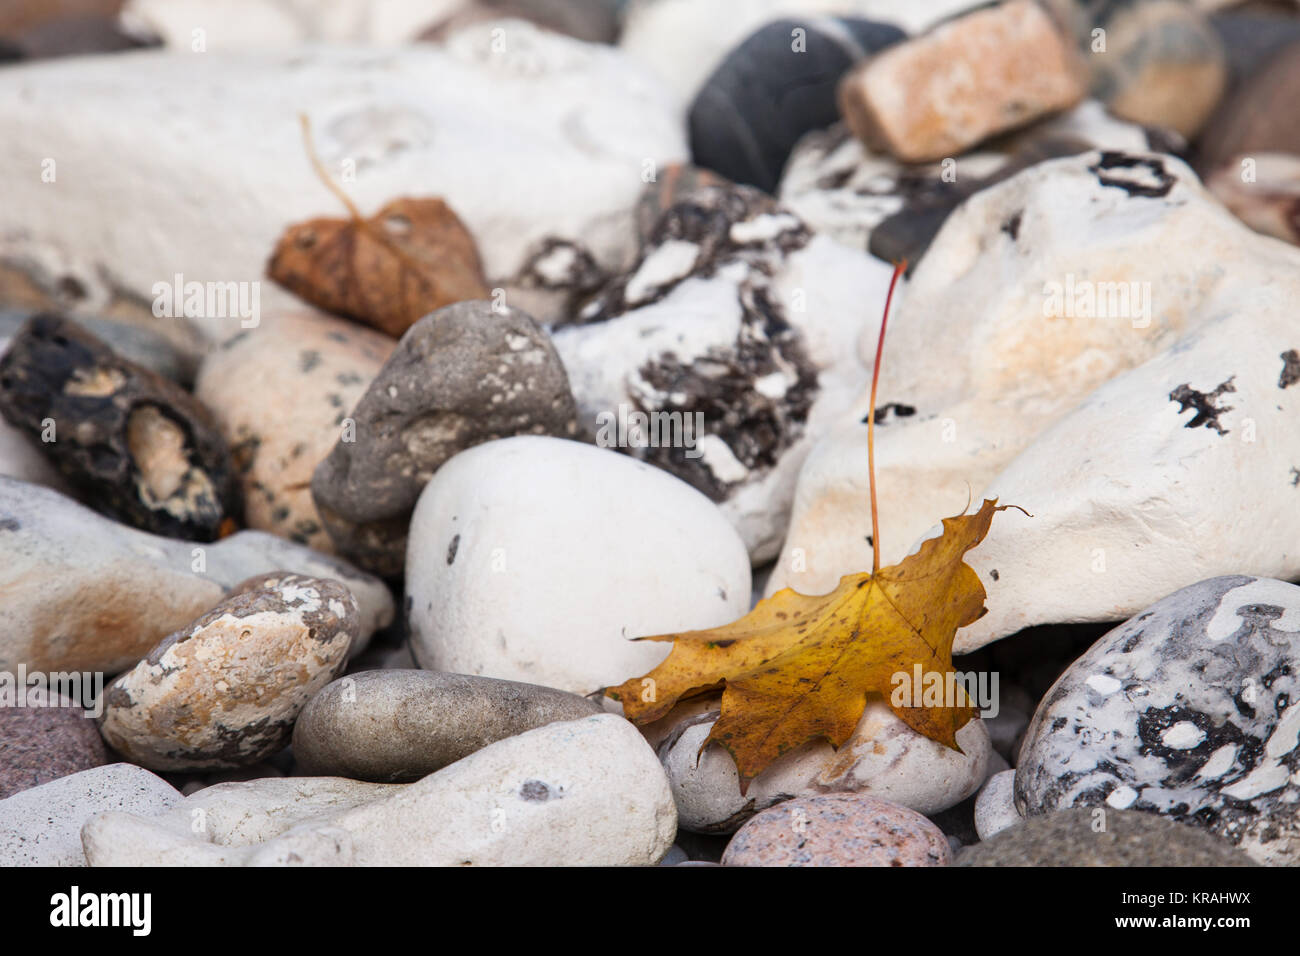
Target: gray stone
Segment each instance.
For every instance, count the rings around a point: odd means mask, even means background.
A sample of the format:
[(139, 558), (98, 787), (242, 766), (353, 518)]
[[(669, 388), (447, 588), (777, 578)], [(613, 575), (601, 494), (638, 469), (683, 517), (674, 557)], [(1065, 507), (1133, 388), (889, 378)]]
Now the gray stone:
[(575, 407), (566, 372), (548, 337), (525, 312), (507, 307), (499, 310), (487, 301), (466, 301), (445, 307), (419, 320), (407, 333), (352, 412), (356, 436), (343, 435), (312, 475), (311, 491), (318, 510), (340, 552), (368, 570), (390, 577), (400, 574), (404, 565), (408, 525), (418, 495), (438, 468), (458, 452), (490, 440), (518, 435), (550, 435), (569, 438), (576, 434)]
[(352, 674), (327, 685), (304, 708), (293, 731), (293, 750), (298, 772), (311, 775), (331, 775), (378, 782), (404, 783), (416, 781), (499, 740), (558, 721), (571, 720), (603, 712), (598, 704), (576, 695), (546, 687), (484, 677), (418, 670), (378, 670)]
[(359, 633), (358, 607), (354, 596), (337, 581), (281, 572), (260, 576), (238, 585), (227, 598), (188, 627), (168, 637), (108, 689), (101, 729), (109, 744), (132, 761), (156, 770), (190, 770), (242, 766), (259, 762), (282, 749), (303, 706), (345, 666), (349, 646)]
[(150, 816), (161, 813), (181, 801), (181, 794), (162, 779), (142, 768), (125, 763), (116, 763), (73, 774), (0, 800), (0, 866), (83, 866), (87, 863), (80, 835), (83, 825), (96, 813), (119, 811)]
[(1175, 592), (1101, 638), (1063, 674), (1041, 702), (1023, 744), (1015, 781), (1016, 805), (1027, 818), (1071, 807), (1103, 807), (1147, 811), (1210, 830), (1263, 863), (1293, 865), (1300, 861), (1300, 777), (1292, 772), (1300, 757), (1300, 677), (1294, 665), (1300, 650), (1300, 587), (1268, 578), (1229, 576), (1209, 579)]
[(1049, 814), (1011, 827), (984, 842), (961, 850), (954, 865), (971, 867), (1018, 866), (1160, 867), (1171, 866), (1241, 867), (1254, 865), (1250, 858), (1227, 843), (1201, 831), (1157, 815), (1142, 812), (1077, 808)]

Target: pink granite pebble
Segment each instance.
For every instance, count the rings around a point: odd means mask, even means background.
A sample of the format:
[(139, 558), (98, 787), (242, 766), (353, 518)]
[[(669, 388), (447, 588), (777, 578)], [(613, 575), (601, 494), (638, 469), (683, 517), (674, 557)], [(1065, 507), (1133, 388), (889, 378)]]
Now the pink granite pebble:
[(923, 815), (904, 807), (866, 795), (839, 792), (787, 801), (757, 814), (736, 833), (722, 857), (723, 865), (744, 866), (941, 866), (951, 863), (951, 852), (945, 835)]

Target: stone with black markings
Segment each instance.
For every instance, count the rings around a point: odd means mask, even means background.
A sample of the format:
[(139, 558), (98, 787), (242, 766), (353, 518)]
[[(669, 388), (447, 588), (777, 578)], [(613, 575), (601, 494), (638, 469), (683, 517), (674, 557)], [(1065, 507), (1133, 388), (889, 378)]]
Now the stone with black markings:
[(207, 409), (177, 384), (122, 357), (74, 321), (44, 313), (31, 318), (13, 339), (0, 362), (0, 411), (11, 425), (23, 429), (92, 507), (134, 527), (166, 536), (205, 541), (215, 540), (224, 521), (238, 512), (239, 490), (229, 448)]
[(297, 720), (293, 734), (293, 752), (298, 772), (313, 775), (331, 775), (387, 783), (412, 783), (494, 742), (556, 721), (571, 720), (603, 712), (599, 703), (553, 688), (476, 676), (413, 669), (354, 672), (327, 685), (309, 702)]
[(399, 576), (405, 563), (408, 524), (418, 496), (433, 474), (454, 454), (486, 441), (523, 434), (571, 437), (576, 433), (575, 407), (565, 370), (547, 335), (522, 311), (484, 301), (457, 302), (429, 314), (412, 326), (349, 414), (356, 427), (341, 438), (313, 473), (311, 487), (314, 503), (339, 552), (363, 568), (383, 576)]
[(360, 633), (358, 604), (349, 590), (337, 581), (272, 571), (237, 585), (229, 596), (189, 626), (163, 640), (142, 661), (108, 687), (101, 729), (109, 745), (135, 763), (159, 771), (198, 770), (251, 765), (278, 752), (288, 743), (297, 715), (310, 699), (344, 668), (350, 646)]
[[(877, 321), (878, 306), (864, 310), (863, 302), (883, 303), (891, 269), (879, 260), (810, 231), (800, 219), (760, 191), (744, 186), (703, 187), (682, 197), (661, 216), (637, 264), (603, 291), (579, 316), (580, 326), (559, 329), (553, 338), (572, 382), (582, 434), (675, 474), (717, 502), (744, 538), (754, 562), (760, 563), (775, 554), (787, 520), (795, 476), (803, 458), (836, 414), (847, 408), (870, 376), (867, 367), (852, 353), (859, 331)], [(634, 413), (647, 415), (647, 427), (636, 433), (623, 427)]]
[(1300, 759), (1300, 587), (1274, 579), (1240, 576), (1208, 579), (1171, 594), (1103, 637), (1068, 669), (1043, 698), (1026, 736), (1015, 777), (1015, 802), (1027, 818), (1076, 806), (1145, 811), (1203, 828), (1236, 845), (1262, 864), (1293, 865), (1300, 861), (1300, 781), (1294, 771)]
[[(1300, 291), (1297, 249), (1251, 232), (1208, 195), (1186, 164), (1163, 153), (1104, 150), (1043, 162), (969, 198), (949, 217), (895, 305), (876, 406), (908, 406), (914, 414), (881, 418), (874, 438), (883, 567), (898, 562), (943, 519), (986, 497), (1021, 506), (1035, 517), (1012, 510), (998, 515), (986, 540), (967, 557), (988, 590), (988, 614), (956, 635), (959, 654), (1032, 625), (1122, 619), (1188, 583), (1218, 574), (1244, 572), (1281, 577), (1300, 573), (1300, 512), (1258, 503), (1291, 492), (1292, 468), (1300, 468), (1300, 433), (1290, 425), (1300, 389), (1279, 387), (1288, 351), (1300, 350), (1288, 305)], [(766, 588), (825, 594), (841, 577), (873, 564), (866, 471), (868, 393), (864, 393), (803, 465), (787, 540)], [(874, 354), (877, 337), (867, 327), (859, 342), (863, 359)]]

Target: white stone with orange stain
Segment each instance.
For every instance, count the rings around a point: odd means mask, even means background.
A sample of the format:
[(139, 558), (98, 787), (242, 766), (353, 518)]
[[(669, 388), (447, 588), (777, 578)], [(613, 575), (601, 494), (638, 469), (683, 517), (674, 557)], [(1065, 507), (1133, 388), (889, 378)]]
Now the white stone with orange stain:
[[(157, 770), (190, 770), (244, 766), (272, 756), (287, 744), (295, 719), (310, 698), (340, 672), (359, 627), (356, 600), (339, 582), (294, 575), (267, 575), (242, 588), (188, 628), (167, 638), (133, 669), (120, 677), (106, 690), (101, 730), (112, 747), (138, 764)], [(331, 607), (341, 605), (345, 613), (338, 616)]]
[(21, 663), (31, 670), (88, 670), (116, 674), (133, 666), (160, 640), (189, 624), (220, 601), (227, 590), (251, 575), (277, 569), (340, 581), (353, 593), (360, 607), (360, 631), (351, 651), (359, 653), (376, 629), (389, 625), (394, 615), (393, 597), (384, 583), (335, 558), (262, 532), (244, 531), (208, 545), (163, 538), (120, 525), (47, 488), (0, 476), (0, 670), (15, 670)]

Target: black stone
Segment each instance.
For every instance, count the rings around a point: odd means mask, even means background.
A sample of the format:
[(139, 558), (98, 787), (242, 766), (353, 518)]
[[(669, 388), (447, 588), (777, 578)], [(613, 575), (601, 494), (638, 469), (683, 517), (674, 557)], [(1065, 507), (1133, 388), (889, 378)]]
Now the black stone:
[[(822, 20), (780, 19), (764, 25), (735, 48), (704, 84), (691, 106), (688, 123), (694, 164), (713, 170), (735, 182), (774, 192), (793, 146), (805, 133), (831, 125), (840, 118), (836, 96), (839, 79), (857, 62), (906, 37), (896, 26), (862, 19)], [(796, 51), (796, 30), (803, 30), (803, 51)]]

